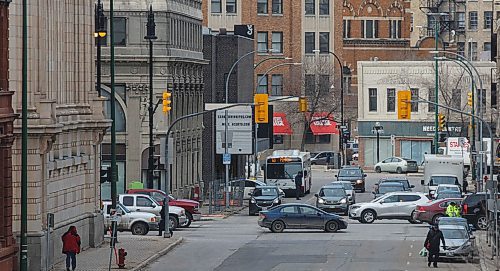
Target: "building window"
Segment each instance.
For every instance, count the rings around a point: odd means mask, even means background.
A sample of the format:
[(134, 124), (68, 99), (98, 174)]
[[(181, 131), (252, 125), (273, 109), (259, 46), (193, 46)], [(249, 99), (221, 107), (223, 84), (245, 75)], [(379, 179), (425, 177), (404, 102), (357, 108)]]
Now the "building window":
[(315, 13), (315, 0), (305, 0), (305, 15), (314, 15)]
[(450, 106), (454, 108), (459, 110), (461, 107), (461, 90), (459, 89), (454, 89), (452, 91), (452, 95), (451, 104)]
[(395, 112), (395, 101), (396, 97), (395, 93), (396, 93), (395, 89), (391, 88), (393, 89), (387, 89), (387, 112)]
[(470, 12), (469, 13), (469, 30), (477, 30), (478, 28), (478, 12), (476, 11), (472, 11)]
[(237, 13), (237, 0), (226, 0), (226, 13)]
[(491, 42), (484, 42), (483, 47), (483, 51), (486, 52), (491, 52)]
[(313, 53), (313, 52), (315, 49), (315, 33), (313, 32), (306, 32), (305, 35), (305, 53)]
[(272, 13), (275, 14), (283, 14), (283, 7), (282, 0), (272, 0)]
[(268, 93), (268, 88), (267, 90), (268, 84), (268, 79), (267, 75), (265, 76), (264, 76), (261, 74), (260, 73), (257, 77), (257, 85), (258, 83), (257, 93)]
[(469, 52), (469, 56), (468, 56), (471, 61), (477, 61), (477, 42), (469, 42), (468, 45)]
[(283, 75), (281, 74), (273, 74), (272, 77), (272, 87), (271, 91), (272, 91), (271, 95), (276, 96), (282, 96), (283, 92)]
[[(411, 94), (411, 100), (413, 101), (417, 101), (419, 98), (419, 89), (417, 88), (410, 88)], [(418, 112), (418, 107), (419, 107), (417, 102), (413, 102), (412, 104), (411, 102), (411, 112)]]
[(283, 32), (272, 32), (272, 45), (273, 53), (283, 53)]
[(377, 89), (375, 88), (369, 88), (369, 111), (372, 112), (376, 112), (377, 110)]
[[(436, 101), (435, 92), (435, 88), (429, 88), (428, 93), (428, 101), (434, 102)], [(428, 112), (435, 112), (435, 105), (429, 103), (428, 106)]]
[(456, 14), (457, 18), (457, 22), (458, 30), (460, 31), (464, 31), (466, 28), (466, 23), (465, 12), (457, 12)]
[(329, 15), (329, 4), (330, 0), (319, 0), (319, 15)]
[(462, 56), (465, 56), (465, 42), (457, 42), (457, 53)]
[(390, 38), (395, 39), (400, 39), (401, 37), (401, 25), (402, 21), (400, 20), (390, 20), (390, 28), (389, 30), (390, 34)]
[(491, 29), (492, 25), (492, 15), (493, 17), (492, 11), (485, 11), (484, 14), (484, 29)]
[(329, 32), (320, 32), (319, 35), (319, 39), (320, 53), (329, 53)]
[(211, 3), (211, 12), (214, 13), (221, 13), (222, 11), (221, 4), (221, 0), (212, 0)]
[(343, 20), (343, 38), (350, 38), (351, 36), (351, 20)]
[(311, 128), (309, 128), (306, 133), (305, 143), (308, 144), (327, 144), (331, 142), (331, 135), (314, 135), (310, 129)]
[(268, 51), (268, 33), (266, 32), (258, 32), (257, 35), (257, 46), (258, 52), (263, 53), (267, 53)]
[(378, 38), (378, 21), (376, 20), (361, 20), (362, 33), (362, 37), (370, 39), (371, 38)]
[(114, 45), (119, 46), (126, 46), (126, 18), (121, 17), (118, 17), (114, 18), (114, 36), (115, 34), (114, 41)]
[(258, 0), (257, 3), (257, 13), (260, 14), (268, 14), (268, 0)]

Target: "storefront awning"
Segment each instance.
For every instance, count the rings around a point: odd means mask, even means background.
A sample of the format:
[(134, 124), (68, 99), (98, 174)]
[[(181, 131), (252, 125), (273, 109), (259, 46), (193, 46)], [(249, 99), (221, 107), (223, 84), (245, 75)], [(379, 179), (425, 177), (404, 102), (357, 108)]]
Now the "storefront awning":
[(273, 115), (273, 131), (274, 135), (290, 135), (292, 134), (292, 130), (290, 125), (287, 119), (286, 118), (286, 113), (274, 112)]
[(310, 125), (311, 130), (314, 135), (320, 135), (339, 134), (339, 130), (337, 128), (337, 124), (333, 119), (333, 115), (326, 112), (318, 112), (313, 114)]

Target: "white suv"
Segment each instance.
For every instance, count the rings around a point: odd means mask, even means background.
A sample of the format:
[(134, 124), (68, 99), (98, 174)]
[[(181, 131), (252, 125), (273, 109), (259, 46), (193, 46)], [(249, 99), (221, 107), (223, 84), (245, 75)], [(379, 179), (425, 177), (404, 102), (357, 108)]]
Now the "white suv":
[(425, 194), (417, 192), (391, 192), (369, 202), (355, 204), (350, 207), (349, 213), (349, 217), (362, 223), (372, 223), (377, 219), (402, 219), (407, 220), (413, 224), (421, 223), (412, 219), (412, 215), (415, 211), (416, 205), (420, 205), (429, 201)]

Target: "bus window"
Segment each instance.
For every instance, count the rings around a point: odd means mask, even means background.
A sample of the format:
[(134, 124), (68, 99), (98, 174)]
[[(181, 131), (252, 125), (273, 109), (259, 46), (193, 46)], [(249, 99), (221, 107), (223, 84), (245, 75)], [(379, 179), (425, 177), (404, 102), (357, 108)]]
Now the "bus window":
[(274, 163), (272, 164), (268, 164), (267, 169), (267, 178), (270, 179), (293, 179), (298, 173), (298, 172), (302, 170), (302, 164), (300, 163)]

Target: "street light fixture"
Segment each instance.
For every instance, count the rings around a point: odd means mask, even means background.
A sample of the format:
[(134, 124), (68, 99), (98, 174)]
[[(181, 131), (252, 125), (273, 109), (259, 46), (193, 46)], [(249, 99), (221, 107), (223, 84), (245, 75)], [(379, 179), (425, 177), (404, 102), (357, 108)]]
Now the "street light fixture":
[(380, 160), (380, 155), (379, 151), (380, 149), (379, 140), (379, 135), (384, 133), (383, 126), (381, 126), (380, 122), (376, 122), (375, 125), (372, 130), (372, 133), (376, 133), (376, 137), (377, 153), (377, 164)]
[(101, 71), (102, 73), (101, 64), (101, 50), (103, 38), (105, 38), (107, 34), (106, 26), (106, 22), (107, 18), (105, 17), (103, 9), (103, 5), (100, 0), (99, 0), (95, 7), (95, 29), (94, 36), (96, 39), (97, 51), (96, 82), (96, 87), (99, 98), (101, 95)]

